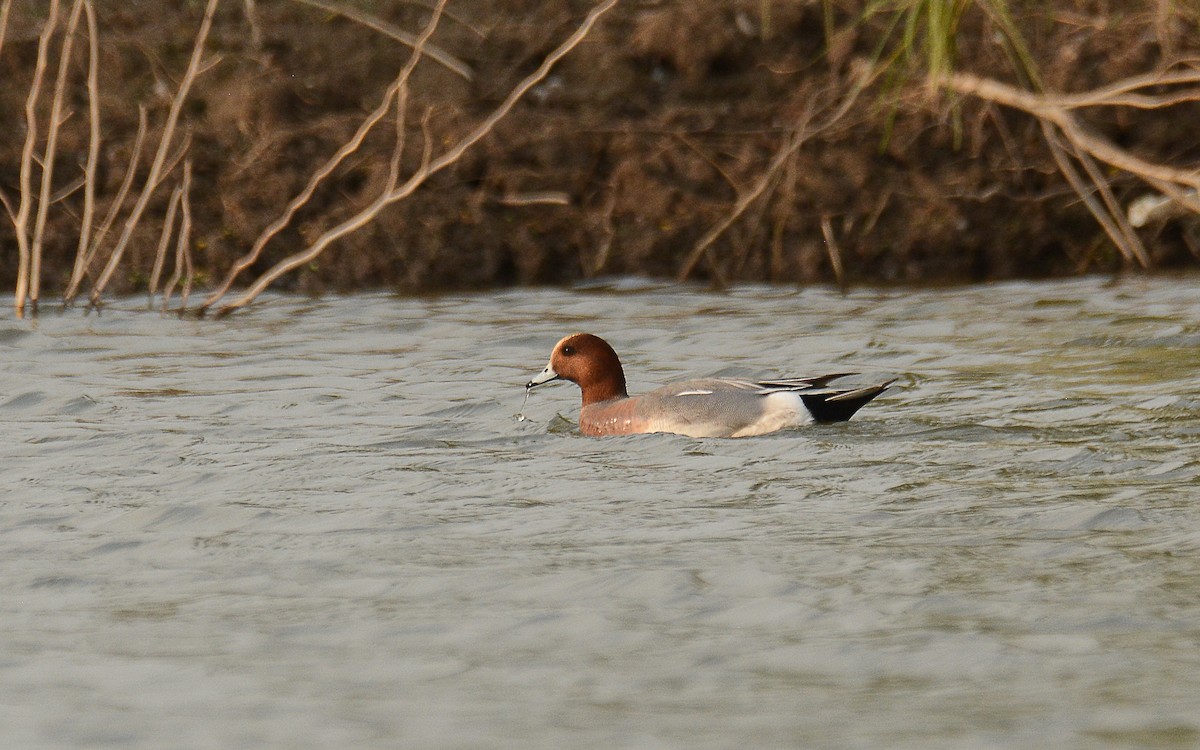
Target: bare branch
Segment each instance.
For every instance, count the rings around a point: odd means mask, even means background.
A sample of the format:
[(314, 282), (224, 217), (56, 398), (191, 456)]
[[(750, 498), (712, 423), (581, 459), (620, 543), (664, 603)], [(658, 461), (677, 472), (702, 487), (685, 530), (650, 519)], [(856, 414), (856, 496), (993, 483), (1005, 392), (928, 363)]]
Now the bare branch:
[(448, 150), (435, 159), (424, 161), (405, 183), (388, 192), (383, 193), (374, 201), (358, 213), (322, 234), (308, 249), (285, 258), (259, 277), (243, 295), (220, 309), (219, 314), (225, 315), (250, 303), (282, 275), (315, 259), (334, 241), (358, 229), (372, 221), (383, 208), (410, 195), (431, 176), (454, 163), (469, 149), (492, 131), (526, 93), (544, 79), (555, 64), (584, 39), (602, 15), (616, 5), (618, 0), (605, 0), (592, 9), (579, 28), (544, 59), (538, 69), (521, 81), (486, 119)]
[(1200, 84), (1200, 71), (1184, 70), (1165, 73), (1159, 72), (1126, 78), (1111, 85), (1081, 94), (1066, 94), (1055, 97), (1055, 103), (1067, 109), (1100, 106), (1125, 106), (1144, 109), (1153, 109), (1171, 106), (1200, 98), (1200, 92), (1189, 90), (1166, 95), (1148, 95), (1136, 93), (1139, 89), (1158, 86), (1191, 85)]
[[(170, 242), (174, 228), (176, 216), (183, 196), (183, 187), (181, 183), (173, 190), (161, 231), (154, 262), (147, 289), (148, 297), (147, 304), (148, 308), (152, 307), (165, 261), (166, 252)], [(187, 175), (187, 170), (185, 166), (185, 178)]]
[(1101, 196), (1107, 213), (1115, 224), (1123, 242), (1117, 245), (1127, 260), (1136, 262), (1143, 268), (1148, 268), (1151, 264), (1149, 256), (1141, 240), (1131, 225), (1112, 191), (1108, 181), (1093, 158), (1087, 152), (1077, 152), (1075, 156), (1087, 173), (1090, 180)]
[(52, 205), (63, 201), (85, 185), (86, 178), (80, 174), (51, 194), (49, 201)]
[(806, 108), (786, 140), (757, 181), (739, 196), (733, 207), (725, 217), (705, 233), (697, 242), (683, 263), (677, 275), (678, 281), (685, 281), (692, 273), (702, 256), (708, 260), (710, 269), (720, 280), (720, 271), (711, 250), (712, 244), (737, 221), (746, 210), (775, 183), (779, 173), (797, 151), (808, 139), (832, 126), (846, 115), (860, 95), (879, 73), (875, 71), (874, 75), (864, 75), (854, 85), (838, 107), (821, 123), (813, 128), (809, 128), (813, 115), (811, 108)]
[(164, 290), (161, 311), (165, 313), (169, 306), (169, 301), (176, 285), (186, 271), (186, 276), (181, 298), (180, 313), (184, 310), (191, 287), (193, 272), (191, 256), (191, 231), (190, 190), (192, 175), (192, 166), (190, 158), (185, 163), (183, 180), (179, 190), (182, 215), (176, 246), (176, 253), (173, 273)]
[(89, 297), (89, 308), (98, 306), (101, 294), (113, 275), (136, 227), (158, 184), (184, 102), (201, 66), (204, 47), (219, 0), (209, 0), (200, 28), (197, 34), (189, 64), (176, 94), (172, 101), (157, 151), (141, 193), (125, 223), (121, 234), (106, 266), (95, 283)]
[[(388, 23), (357, 9), (339, 6), (322, 0), (293, 0), (296, 2), (323, 10), (336, 15), (340, 15), (392, 38), (411, 48), (415, 48), (418, 43), (418, 38)], [(471, 81), (474, 75), (469, 65), (436, 46), (422, 43), (424, 54), (466, 80)], [(434, 13), (441, 15), (444, 11), (439, 7)]]
[(16, 210), (6, 192), (0, 189), (0, 203), (2, 203), (11, 221), (16, 222)]
[(589, 276), (595, 276), (603, 271), (608, 262), (616, 235), (616, 231), (613, 219), (616, 207), (618, 193), (617, 188), (618, 181), (617, 172), (609, 181), (601, 213), (601, 234), (600, 241), (593, 258), (589, 259), (581, 256), (581, 264)]
[(23, 317), (27, 299), (30, 280), (31, 253), (28, 223), (33, 201), (32, 175), (34, 151), (38, 137), (36, 110), (48, 57), (48, 48), (57, 24), (59, 5), (58, 0), (51, 0), (48, 17), (40, 34), (34, 74), (26, 101), (25, 109), (27, 130), (22, 152), (19, 181), (20, 187), (20, 201), (14, 222), (14, 226), (17, 236), (19, 260), (14, 303), (16, 317)]
[(826, 243), (826, 249), (839, 287), (844, 293), (847, 288), (840, 248), (833, 233), (832, 226), (829, 216), (821, 216), (820, 227)]
[(525, 94), (544, 79), (555, 64), (578, 45), (587, 35), (601, 16), (617, 4), (618, 0), (605, 0), (592, 10), (577, 30), (543, 60), (539, 68), (524, 79), (512, 90), (506, 98), (482, 123), (444, 154), (431, 162), (426, 173), (418, 172), (404, 185), (396, 189), (389, 198), (389, 203), (408, 196), (431, 175), (440, 171), (461, 158), (463, 154), (493, 130)]
[[(1167, 95), (1153, 96), (1137, 93), (1142, 89), (1153, 86), (1200, 84), (1200, 71), (1185, 70), (1168, 73), (1157, 73), (1131, 77), (1094, 91), (1075, 95), (1049, 95), (1026, 92), (996, 81), (965, 74), (956, 74), (941, 80), (943, 85), (959, 93), (970, 95), (1027, 112), (1041, 121), (1043, 133), (1060, 171), (1125, 259), (1144, 268), (1151, 266), (1151, 259), (1135, 230), (1145, 219), (1140, 212), (1122, 210), (1096, 160), (1134, 175), (1174, 199), (1183, 208), (1200, 214), (1200, 202), (1194, 197), (1200, 189), (1200, 169), (1179, 169), (1140, 158), (1087, 131), (1075, 118), (1069, 109), (1094, 106), (1164, 107), (1188, 101), (1200, 101), (1200, 89), (1194, 88)], [(1082, 165), (1092, 185), (1090, 189), (1068, 158), (1068, 151)], [(1092, 192), (1098, 192), (1103, 203), (1096, 201)], [(1066, 146), (1059, 141), (1058, 133), (1068, 142)]]
[[(83, 0), (88, 32), (88, 67), (87, 80), (89, 137), (88, 154), (84, 170), (84, 196), (77, 250), (68, 286), (68, 292), (64, 294), (64, 303), (73, 298), (87, 270), (90, 259), (91, 240), (95, 208), (95, 198), (101, 139), (101, 122), (99, 104), (100, 99), (98, 78), (99, 74), (99, 38), (93, 0)], [(124, 191), (120, 192), (121, 200), (132, 178), (132, 168), (123, 185)], [(139, 135), (144, 134), (145, 120), (143, 111)], [(110, 225), (115, 213), (110, 213), (106, 226)], [(136, 149), (140, 152), (140, 137)]]
[(500, 196), (495, 199), (496, 203), (503, 206), (516, 207), (539, 205), (570, 205), (570, 194), (563, 191), (540, 191), (538, 192), (516, 193)]
[(2, 50), (7, 31), (8, 20), (11, 8), (12, 0), (3, 0), (0, 3), (0, 50)]
[(1071, 161), (1064, 145), (1050, 123), (1042, 122), (1043, 135), (1051, 149), (1052, 154), (1060, 171), (1089, 211), (1123, 256), (1132, 261), (1137, 256), (1129, 244), (1128, 238), (1122, 231), (1117, 221), (1107, 207), (1096, 200), (1093, 194), (1094, 190), (1090, 189)]
[(255, 0), (244, 0), (244, 14), (250, 29), (250, 43), (252, 48), (256, 51), (261, 50), (263, 39), (262, 32), (258, 22), (258, 14)]
[(91, 239), (92, 226), (95, 209), (95, 197), (101, 137), (101, 126), (99, 104), (99, 40), (93, 0), (84, 0), (84, 9), (87, 21), (89, 46), (87, 79), (89, 136), (88, 154), (84, 172), (84, 197), (78, 246), (70, 280), (77, 288), (83, 277)]
[(63, 39), (47, 131), (47, 139), (44, 152), (38, 210), (36, 217), (31, 246), (29, 297), (33, 310), (36, 315), (40, 292), (42, 249), (46, 225), (52, 203), (52, 186), (66, 84), (74, 38), (82, 10), (82, 0), (75, 0)]
[(757, 199), (766, 192), (787, 160), (800, 148), (811, 134), (804, 130), (812, 112), (806, 111), (803, 122), (786, 138), (784, 143), (763, 172), (751, 187), (741, 193), (728, 213), (698, 240), (683, 263), (678, 273), (678, 279), (684, 282), (690, 275), (702, 256), (708, 260), (710, 271), (719, 276), (720, 272), (716, 259), (712, 253), (712, 245), (750, 206)]
[(85, 275), (89, 273), (92, 262), (102, 246), (107, 234), (120, 211), (131, 187), (138, 167), (148, 126), (147, 110), (144, 105), (139, 105), (139, 123), (133, 146), (129, 164), (118, 191), (109, 208), (105, 218), (82, 258), (77, 257), (72, 277), (64, 294), (64, 304), (69, 305), (74, 301)]
[[(12, 0), (0, 0), (0, 51), (2, 51), (6, 36), (9, 16), (11, 10)], [(16, 213), (7, 195), (0, 189), (0, 202), (2, 202), (11, 220), (15, 226), (16, 220)]]
[[(234, 263), (219, 286), (211, 292), (197, 310), (201, 316), (228, 292), (239, 275), (257, 261), (267, 244), (289, 224), (297, 211), (309, 201), (326, 178), (330, 176), (347, 157), (359, 149), (369, 133), (391, 110), (393, 100), (402, 94), (403, 102), (407, 103), (407, 82), (422, 54), (425, 42), (435, 31), (447, 0), (439, 0), (432, 17), (418, 38), (409, 58), (385, 93), (378, 106), (362, 121), (353, 137), (339, 148), (324, 164), (311, 175), (304, 189), (290, 201), (281, 215), (263, 230), (249, 251)], [(385, 193), (393, 190), (398, 176), (399, 164), (397, 155), (393, 160)], [(403, 147), (403, 107), (397, 105), (397, 147)]]
[(190, 126), (185, 132), (184, 136), (180, 144), (170, 156), (165, 159), (163, 168), (160, 171), (158, 182), (154, 185), (154, 189), (160, 186), (174, 170), (177, 165), (184, 159), (190, 149), (193, 135)]
[(1097, 136), (1088, 133), (1061, 103), (1059, 98), (1026, 92), (996, 81), (960, 73), (943, 78), (939, 83), (961, 94), (971, 95), (1009, 107), (1019, 109), (1056, 125), (1068, 140), (1100, 161), (1146, 179), (1152, 178), (1200, 190), (1200, 170), (1182, 170), (1141, 159)]

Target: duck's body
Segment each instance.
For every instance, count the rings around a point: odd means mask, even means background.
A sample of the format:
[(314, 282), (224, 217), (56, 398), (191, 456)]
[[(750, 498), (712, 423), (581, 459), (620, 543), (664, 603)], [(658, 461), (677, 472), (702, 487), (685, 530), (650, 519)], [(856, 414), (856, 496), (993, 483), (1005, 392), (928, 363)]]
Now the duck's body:
[(638, 396), (628, 396), (622, 367), (614, 350), (604, 340), (590, 334), (573, 334), (557, 342), (547, 367), (527, 384), (527, 389), (560, 378), (579, 384), (583, 396), (578, 427), (583, 434), (597, 436), (666, 432), (698, 437), (739, 437), (759, 435), (812, 422), (846, 421), (860, 408), (885, 390), (890, 382), (858, 388), (831, 388), (827, 384), (849, 372), (818, 377), (760, 381), (714, 378), (676, 382)]

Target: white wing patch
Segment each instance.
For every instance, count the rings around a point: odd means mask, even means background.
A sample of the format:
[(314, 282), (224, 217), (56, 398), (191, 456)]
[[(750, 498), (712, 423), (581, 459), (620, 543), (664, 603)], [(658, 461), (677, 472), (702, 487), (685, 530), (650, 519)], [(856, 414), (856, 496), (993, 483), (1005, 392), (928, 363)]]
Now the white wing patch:
[(704, 395), (712, 395), (713, 391), (711, 390), (697, 389), (695, 390), (691, 390), (683, 391), (673, 394), (675, 396)]

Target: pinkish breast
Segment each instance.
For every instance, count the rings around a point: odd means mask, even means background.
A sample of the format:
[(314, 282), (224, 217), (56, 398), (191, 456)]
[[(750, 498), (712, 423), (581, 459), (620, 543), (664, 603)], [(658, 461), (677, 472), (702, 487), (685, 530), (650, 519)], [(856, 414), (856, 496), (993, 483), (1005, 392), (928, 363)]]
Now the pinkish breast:
[(638, 434), (651, 431), (645, 418), (637, 414), (637, 400), (633, 398), (621, 398), (590, 404), (581, 408), (579, 421), (580, 433), (591, 436)]

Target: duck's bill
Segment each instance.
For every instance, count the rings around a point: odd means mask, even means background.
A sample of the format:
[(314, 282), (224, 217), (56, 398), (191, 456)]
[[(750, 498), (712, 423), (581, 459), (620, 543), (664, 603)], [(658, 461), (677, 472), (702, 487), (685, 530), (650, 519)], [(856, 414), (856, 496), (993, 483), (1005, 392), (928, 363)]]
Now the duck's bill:
[(549, 365), (543, 371), (529, 381), (526, 385), (527, 390), (539, 385), (561, 378)]

